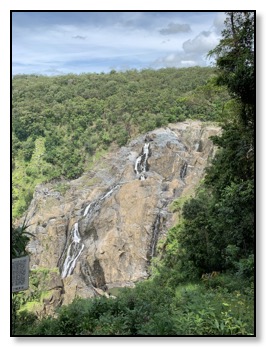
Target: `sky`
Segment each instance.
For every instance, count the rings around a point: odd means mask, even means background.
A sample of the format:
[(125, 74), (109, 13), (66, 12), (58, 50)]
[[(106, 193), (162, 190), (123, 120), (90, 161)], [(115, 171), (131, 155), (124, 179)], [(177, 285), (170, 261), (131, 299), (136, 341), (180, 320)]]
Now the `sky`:
[(127, 12), (72, 12), (14, 12), (12, 14), (12, 74), (35, 74), (54, 75), (70, 73), (107, 73), (112, 70), (121, 71), (136, 69), (175, 67), (206, 66), (213, 62), (206, 57), (207, 53), (218, 44), (225, 17), (224, 12), (183, 12), (179, 11)]

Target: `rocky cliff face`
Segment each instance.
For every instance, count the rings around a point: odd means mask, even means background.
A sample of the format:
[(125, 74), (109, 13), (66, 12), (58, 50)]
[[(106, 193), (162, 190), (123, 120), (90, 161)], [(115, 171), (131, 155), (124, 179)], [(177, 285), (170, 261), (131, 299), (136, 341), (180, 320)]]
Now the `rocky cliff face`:
[(191, 194), (204, 175), (204, 169), (214, 154), (214, 147), (209, 137), (220, 132), (218, 127), (195, 121), (189, 121), (154, 130), (133, 140), (129, 145), (107, 155), (88, 172), (78, 179), (70, 182), (40, 185), (36, 189), (33, 200), (27, 213), (30, 226), (28, 230), (36, 236), (29, 244), (32, 268), (59, 268), (61, 279), (56, 279), (56, 288), (51, 283), (51, 298), (58, 297), (55, 304), (70, 303), (76, 296), (87, 297), (104, 294), (112, 287), (133, 286), (135, 282), (147, 278), (150, 259), (156, 254), (156, 245), (159, 240), (175, 222), (175, 215), (171, 213), (169, 207), (172, 201), (182, 196)]

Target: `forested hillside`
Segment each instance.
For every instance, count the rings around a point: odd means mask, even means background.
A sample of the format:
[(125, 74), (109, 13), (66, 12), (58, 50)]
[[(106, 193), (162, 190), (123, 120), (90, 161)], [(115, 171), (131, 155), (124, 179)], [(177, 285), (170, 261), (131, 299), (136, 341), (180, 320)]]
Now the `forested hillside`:
[(12, 135), (13, 193), (13, 217), (20, 216), (26, 209), (31, 199), (36, 184), (56, 178), (64, 178), (71, 179), (79, 177), (92, 163), (93, 156), (97, 157), (103, 152), (108, 150), (112, 144), (124, 145), (135, 136), (166, 124), (170, 122), (183, 121), (190, 118), (195, 119), (216, 121), (221, 119), (230, 113), (231, 101), (225, 88), (216, 86), (215, 81), (216, 74), (214, 68), (193, 67), (181, 69), (168, 68), (156, 71), (152, 70), (119, 72), (113, 71), (109, 74), (87, 74), (50, 77), (30, 75), (14, 76), (12, 83), (13, 87)]

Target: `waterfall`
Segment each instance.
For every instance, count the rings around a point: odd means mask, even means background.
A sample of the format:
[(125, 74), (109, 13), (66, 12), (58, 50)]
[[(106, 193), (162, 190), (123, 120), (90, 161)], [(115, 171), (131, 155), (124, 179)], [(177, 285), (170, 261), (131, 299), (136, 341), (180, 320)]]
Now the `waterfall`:
[(145, 142), (144, 146), (143, 146), (141, 154), (137, 157), (135, 164), (134, 170), (137, 176), (140, 180), (145, 180), (146, 178), (146, 174), (145, 174), (148, 170), (148, 158), (150, 155), (151, 154), (150, 149), (150, 143), (146, 142)]
[[(66, 252), (66, 256), (63, 264), (61, 273), (61, 277), (64, 278), (72, 274), (76, 265), (77, 260), (83, 250), (84, 246), (81, 239), (78, 228), (78, 222), (76, 222), (73, 227), (70, 233), (67, 245), (70, 245), (64, 250), (63, 257)], [(117, 185), (112, 187), (100, 197), (94, 201), (88, 204), (83, 213), (83, 218), (85, 218), (89, 221), (94, 213), (99, 210), (101, 205), (103, 201), (113, 193), (116, 189), (121, 186)]]
[(91, 202), (85, 209), (83, 214), (84, 218), (88, 213), (90, 209), (91, 205)]
[(78, 228), (78, 223), (75, 223), (74, 226), (71, 231), (70, 236), (70, 243), (67, 249), (67, 254), (62, 268), (62, 272), (61, 274), (62, 278), (64, 278), (72, 274), (73, 271), (76, 265), (77, 260), (81, 253), (84, 247), (84, 245), (81, 241), (81, 239)]
[(85, 216), (88, 220), (94, 212), (100, 208), (102, 202), (113, 193), (116, 189), (120, 187), (119, 185), (115, 185), (115, 186), (111, 188), (105, 193), (96, 200), (90, 203), (85, 209), (83, 215), (84, 218)]
[(121, 186), (117, 185), (113, 187), (109, 190), (101, 197), (100, 198), (99, 200), (102, 201), (112, 194), (114, 191), (115, 190)]
[(138, 168), (140, 164), (141, 160), (141, 156), (140, 156), (136, 159), (135, 166), (135, 171), (137, 175), (141, 172), (138, 171)]

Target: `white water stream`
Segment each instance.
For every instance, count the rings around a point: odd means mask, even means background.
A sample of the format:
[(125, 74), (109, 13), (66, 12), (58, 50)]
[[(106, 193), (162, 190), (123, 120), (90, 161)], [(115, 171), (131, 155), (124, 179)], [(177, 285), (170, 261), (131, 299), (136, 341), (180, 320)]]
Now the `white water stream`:
[[(63, 264), (61, 273), (61, 277), (64, 278), (72, 274), (76, 265), (76, 263), (80, 255), (84, 248), (84, 245), (81, 238), (78, 227), (78, 222), (76, 222), (73, 227), (70, 233), (68, 243), (69, 245), (66, 252), (66, 256)], [(116, 185), (109, 190), (104, 194), (96, 200), (90, 203), (85, 209), (83, 215), (83, 219), (85, 216), (88, 221), (91, 217), (96, 211), (98, 211), (103, 201), (113, 193), (120, 185)]]
[(81, 253), (84, 247), (84, 245), (81, 241), (81, 239), (78, 228), (78, 223), (75, 223), (73, 228), (71, 231), (70, 238), (71, 236), (72, 240), (67, 250), (67, 253), (66, 258), (64, 262), (61, 274), (62, 278), (68, 277), (66, 276), (71, 275), (76, 265), (77, 260)]
[(136, 174), (140, 180), (145, 180), (146, 178), (146, 177), (145, 173), (147, 172), (148, 164), (147, 162), (149, 154), (150, 154), (150, 143), (145, 143), (142, 149), (142, 151), (141, 155), (138, 156), (136, 160), (134, 170)]

